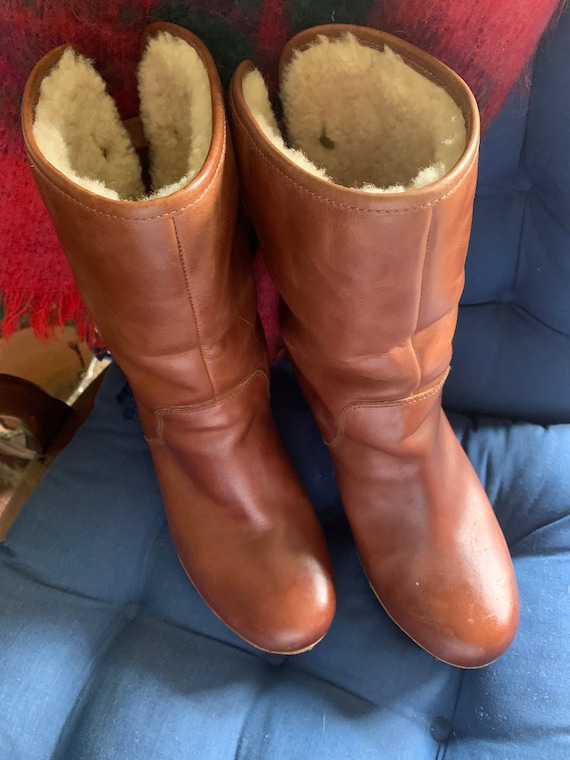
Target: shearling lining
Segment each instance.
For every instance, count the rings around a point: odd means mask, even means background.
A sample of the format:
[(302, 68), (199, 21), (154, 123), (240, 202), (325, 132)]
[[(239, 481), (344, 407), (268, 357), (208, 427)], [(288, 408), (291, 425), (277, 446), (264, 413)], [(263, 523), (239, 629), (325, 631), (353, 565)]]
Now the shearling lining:
[(287, 142), (281, 133), (271, 109), (266, 86), (259, 72), (254, 69), (244, 77), (243, 91), (246, 102), (264, 132), (278, 149), (306, 171), (335, 183), (373, 193), (403, 192), (431, 184), (449, 172), (460, 158), (466, 146), (466, 128), (461, 110), (445, 90), (407, 65), (402, 58), (388, 47), (381, 51), (362, 44), (349, 33), (339, 38), (319, 37), (311, 47), (295, 52), (284, 72), (280, 90)]
[(212, 129), (212, 115), (210, 85), (205, 66), (195, 49), (183, 40), (163, 31), (150, 39), (138, 69), (141, 120), (149, 146), (151, 185), (150, 193), (144, 188), (140, 161), (114, 102), (107, 90), (104, 82), (90, 61), (70, 48), (65, 51), (56, 65), (42, 81), (34, 118), (33, 132), (39, 149), (50, 162), (73, 182), (99, 195), (117, 200), (132, 200), (169, 195), (188, 184), (203, 166), (211, 143)]

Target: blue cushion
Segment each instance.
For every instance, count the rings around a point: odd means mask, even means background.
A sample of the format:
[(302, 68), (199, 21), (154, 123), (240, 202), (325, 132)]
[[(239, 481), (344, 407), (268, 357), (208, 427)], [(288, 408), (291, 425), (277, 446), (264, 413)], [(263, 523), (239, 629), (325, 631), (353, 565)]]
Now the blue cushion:
[[(186, 579), (171, 544), (149, 455), (123, 374), (113, 365), (99, 394), (95, 411), (46, 476), (1, 549), (0, 596), (0, 758), (20, 759), (62, 758), (68, 760), (218, 758), (391, 758), (436, 760), (445, 748), (450, 758), (566, 758), (570, 750), (568, 693), (570, 684), (568, 593), (570, 530), (570, 470), (560, 452), (570, 448), (570, 425), (542, 426), (452, 415), (452, 423), (490, 494), (513, 551), (523, 602), (521, 630), (509, 652), (487, 670), (463, 672), (433, 660), (396, 628), (378, 605), (361, 571), (338, 498), (328, 454), (287, 366), (273, 370), (273, 401), (280, 430), (294, 457), (303, 459), (302, 473), (324, 524), (334, 560), (338, 592), (338, 612), (327, 638), (311, 652), (289, 658), (259, 653), (236, 637), (209, 611)], [(315, 467), (305, 466), (309, 451)]]
[(570, 13), (567, 9), (554, 36), (546, 40), (533, 65), (533, 89), (519, 84), (484, 140), (467, 279), (454, 347), (453, 370), (445, 389), (451, 422), (488, 492), (512, 551), (521, 595), (522, 615), (518, 636), (505, 655), (484, 670), (462, 671), (438, 662), (413, 644), (386, 616), (363, 577), (338, 496), (328, 452), (285, 361), (273, 369), (272, 404), (281, 435), (322, 519), (333, 557), (338, 591), (338, 612), (327, 638), (310, 652), (288, 658), (261, 653), (234, 636), (204, 605), (181, 569), (169, 537), (155, 476), (130, 391), (119, 368), (110, 367), (92, 415), (54, 464), (0, 548), (0, 760), (230, 760), (442, 760), (567, 760), (570, 756), (570, 464), (570, 326), (569, 311), (570, 111), (569, 86)]
[(454, 343), (453, 368), (445, 387), (444, 398), (446, 405), (457, 410), (547, 422), (570, 422), (570, 96), (570, 67), (568, 57), (570, 46), (570, 12), (567, 7), (554, 32), (546, 36), (529, 72), (533, 86), (523, 77), (482, 140), (478, 189), (474, 209), (473, 233), (466, 268), (466, 280)]

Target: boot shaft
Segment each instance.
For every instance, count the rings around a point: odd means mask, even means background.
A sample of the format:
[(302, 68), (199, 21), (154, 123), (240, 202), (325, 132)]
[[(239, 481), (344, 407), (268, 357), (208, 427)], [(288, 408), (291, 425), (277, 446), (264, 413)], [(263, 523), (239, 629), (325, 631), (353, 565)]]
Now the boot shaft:
[[(285, 49), (281, 60), (282, 98), (286, 110), (292, 78), (288, 73), (320, 35), (334, 39), (350, 30), (363, 45), (382, 50), (386, 44), (412, 69), (447, 92), (465, 122), (465, 140), (457, 163), (439, 180), (420, 188), (397, 188), (397, 192), (378, 192), (335, 184), (276, 147), (254, 113), (258, 103), (249, 95), (247, 81), (253, 65), (244, 63), (232, 81), (230, 100), (236, 146), (247, 204), (258, 231), (269, 271), (282, 297), (282, 333), (294, 362), (303, 366), (304, 381), (313, 388), (326, 389), (326, 406), (337, 412), (355, 396), (380, 401), (406, 397), (430, 387), (447, 371), (469, 236), (477, 167), (479, 124), (475, 102), (466, 85), (444, 65), (398, 39), (374, 30), (333, 26), (309, 30), (294, 38)], [(310, 73), (324, 90), (345, 89), (346, 100), (340, 107), (358, 109), (358, 82), (343, 71), (344, 61), (297, 77), (299, 87), (309, 80), (305, 97), (310, 102)], [(327, 155), (344, 147), (331, 139), (331, 126), (318, 130), (319, 116), (325, 125), (329, 110), (339, 110), (339, 103), (329, 101), (315, 118), (312, 144), (310, 135), (305, 137), (305, 154), (313, 149), (321, 167)], [(359, 138), (355, 132), (345, 144), (353, 151), (352, 141)]]
[[(37, 64), (25, 88), (22, 115), (24, 137), (34, 176), (84, 300), (108, 348), (131, 380), (142, 391), (142, 402), (151, 409), (168, 398), (172, 404), (200, 403), (228, 391), (263, 362), (263, 348), (256, 322), (256, 306), (249, 251), (238, 220), (238, 182), (231, 140), (227, 129), (220, 82), (211, 57), (200, 41), (188, 32), (183, 39), (196, 50), (205, 67), (211, 94), (212, 137), (202, 166), (191, 182), (167, 195), (135, 201), (105, 197), (74, 182), (46, 158), (35, 137), (34, 120), (43, 82), (65, 54), (65, 47), (52, 51)], [(168, 25), (157, 25), (149, 30), (149, 36), (173, 29)], [(85, 118), (96, 119), (95, 114), (85, 114)]]

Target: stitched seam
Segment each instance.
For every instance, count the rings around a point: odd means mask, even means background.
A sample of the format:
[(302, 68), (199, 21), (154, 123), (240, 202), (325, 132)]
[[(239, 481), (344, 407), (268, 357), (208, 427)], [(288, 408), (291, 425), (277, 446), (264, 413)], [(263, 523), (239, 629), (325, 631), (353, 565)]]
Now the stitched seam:
[(414, 343), (414, 337), (417, 333), (419, 324), (423, 300), (423, 292), (426, 266), (430, 253), (431, 238), (433, 226), (433, 210), (430, 209), (430, 215), (429, 226), (424, 254), (420, 284), (420, 289), (418, 307), (415, 328), (410, 339), (410, 345), (416, 360), (419, 376), (419, 380), (421, 383), (422, 371), (422, 367), (418, 351)]
[[(97, 214), (107, 218), (131, 222), (146, 222), (171, 217), (201, 202), (205, 195), (208, 193), (215, 182), (225, 162), (227, 145), (226, 126), (224, 122), (223, 129), (223, 141), (220, 159), (211, 180), (198, 197), (186, 205), (166, 213), (142, 218), (129, 218), (127, 209), (125, 215), (118, 215), (95, 209), (88, 205), (78, 200), (56, 185), (52, 180), (38, 165), (31, 161), (31, 166), (51, 187), (54, 191), (63, 196), (68, 200), (91, 213)], [(123, 201), (123, 203), (138, 203), (135, 201)]]
[[(301, 192), (310, 196), (323, 203), (347, 210), (382, 215), (380, 216), (398, 215), (429, 208), (450, 197), (458, 191), (466, 180), (477, 160), (477, 154), (466, 169), (464, 174), (455, 186), (448, 192), (427, 203), (408, 207), (404, 209), (373, 209), (341, 203), (314, 192), (301, 185), (280, 169), (257, 145), (239, 115), (232, 98), (230, 102), (230, 107), (236, 124), (244, 134), (251, 148), (265, 164), (269, 166), (287, 182), (295, 187)], [(285, 159), (288, 158), (276, 148), (272, 149)], [(352, 190), (332, 183), (334, 187), (340, 187), (346, 190)], [(304, 172), (301, 168), (297, 167), (299, 171)], [(258, 129), (257, 122), (253, 119)]]
[(266, 372), (261, 369), (256, 369), (250, 376), (226, 393), (208, 401), (195, 404), (176, 406), (164, 407), (157, 409), (154, 413), (156, 422), (157, 438), (146, 438), (148, 443), (155, 443), (161, 440), (164, 427), (164, 415), (173, 414), (185, 413), (189, 414), (213, 408), (230, 400), (237, 396), (255, 379), (259, 377), (263, 380), (269, 393), (269, 379)]
[(441, 378), (432, 388), (417, 394), (395, 401), (361, 401), (353, 402), (343, 408), (340, 413), (338, 422), (336, 435), (330, 442), (324, 441), (329, 448), (335, 446), (344, 435), (346, 422), (349, 415), (353, 410), (360, 408), (384, 408), (406, 406), (418, 403), (435, 395), (440, 391), (444, 384), (450, 371), (450, 366)]
[(175, 218), (172, 221), (176, 238), (178, 249), (180, 263), (183, 271), (186, 289), (191, 308), (196, 329), (198, 343), (198, 347), (203, 364), (214, 395), (216, 394), (216, 389), (205, 358), (202, 345), (201, 333), (190, 285), (190, 278), (185, 259), (183, 253)]

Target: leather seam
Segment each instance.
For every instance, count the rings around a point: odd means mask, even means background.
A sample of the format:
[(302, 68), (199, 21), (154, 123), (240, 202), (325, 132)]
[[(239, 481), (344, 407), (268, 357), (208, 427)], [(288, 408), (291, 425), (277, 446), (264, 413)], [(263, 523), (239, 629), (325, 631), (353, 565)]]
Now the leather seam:
[(188, 405), (164, 407), (157, 409), (154, 413), (156, 424), (157, 437), (153, 438), (144, 437), (148, 443), (156, 443), (161, 441), (164, 427), (164, 416), (170, 414), (175, 414), (184, 413), (189, 414), (206, 410), (212, 408), (228, 401), (239, 395), (253, 380), (259, 377), (263, 379), (268, 391), (270, 386), (267, 374), (264, 370), (260, 368), (256, 370), (243, 381), (234, 387), (229, 391), (208, 401)]
[[(261, 160), (275, 171), (288, 183), (294, 186), (301, 192), (311, 196), (319, 201), (335, 207), (350, 211), (355, 211), (364, 213), (377, 214), (382, 216), (399, 215), (430, 208), (455, 194), (466, 180), (477, 160), (477, 153), (465, 170), (463, 175), (451, 190), (427, 203), (413, 206), (409, 206), (403, 209), (373, 209), (341, 203), (330, 199), (325, 196), (310, 190), (297, 182), (287, 174), (282, 171), (258, 146), (250, 134), (238, 113), (232, 98), (229, 104), (236, 124), (244, 134), (252, 150), (259, 156)], [(335, 183), (329, 183), (334, 187), (346, 190), (355, 190)], [(303, 172), (302, 167), (297, 167), (299, 171)], [(378, 194), (377, 198), (381, 198), (383, 194)]]
[(417, 335), (423, 302), (423, 293), (425, 281), (426, 266), (430, 253), (430, 249), (433, 224), (433, 210), (430, 209), (430, 216), (422, 267), (418, 305), (415, 328), (410, 338), (410, 345), (417, 364), (419, 379), (421, 383), (422, 372), (422, 368), (420, 359), (417, 348), (414, 344), (414, 336)]
[[(132, 222), (145, 222), (172, 217), (201, 202), (215, 182), (225, 162), (227, 146), (226, 124), (224, 120), (223, 133), (223, 143), (219, 162), (214, 173), (206, 187), (202, 191), (199, 196), (186, 205), (165, 213), (141, 218), (129, 218), (128, 213), (125, 215), (111, 214), (107, 212), (96, 209), (80, 201), (58, 186), (32, 159), (30, 163), (31, 168), (37, 172), (50, 186), (54, 191), (63, 196), (68, 200), (91, 213), (97, 214), (110, 219)], [(114, 202), (121, 203), (127, 203), (136, 205), (142, 201), (130, 201), (120, 200)], [(75, 186), (81, 187), (68, 178), (65, 179)], [(156, 200), (162, 200), (162, 198)]]
[(197, 313), (195, 308), (191, 290), (189, 273), (183, 253), (175, 217), (172, 221), (177, 244), (180, 263), (182, 267), (186, 290), (192, 312), (197, 335), (198, 347), (203, 364), (214, 395), (216, 395), (216, 391), (212, 377), (205, 358), (202, 344), (201, 333)]
[(344, 435), (346, 422), (349, 415), (353, 410), (360, 408), (381, 408), (400, 407), (412, 405), (418, 403), (435, 395), (441, 390), (450, 372), (449, 366), (442, 377), (430, 388), (421, 392), (396, 401), (359, 401), (350, 403), (342, 409), (339, 415), (336, 434), (332, 440), (323, 442), (330, 448), (334, 448), (340, 441)]

